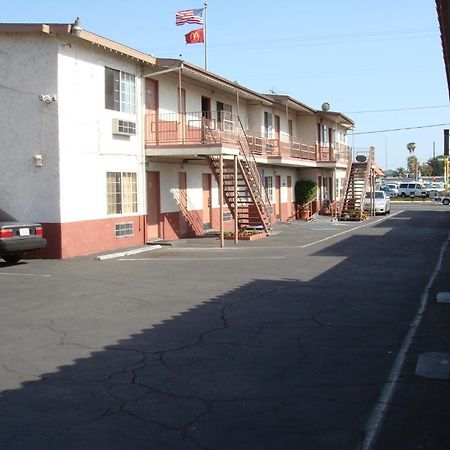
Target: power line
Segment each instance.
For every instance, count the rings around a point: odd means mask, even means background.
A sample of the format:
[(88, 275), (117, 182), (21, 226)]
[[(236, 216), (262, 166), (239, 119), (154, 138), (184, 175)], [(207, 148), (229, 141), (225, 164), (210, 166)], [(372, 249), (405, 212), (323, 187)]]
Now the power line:
[[(388, 30), (372, 32), (350, 33), (311, 35), (295, 36), (279, 38), (263, 39), (240, 41), (227, 41), (226, 43), (216, 44), (209, 47), (212, 49), (223, 51), (250, 50), (263, 50), (290, 47), (327, 45), (334, 44), (352, 44), (395, 40), (433, 38), (439, 36), (435, 28), (422, 28), (418, 29)], [(170, 46), (153, 48), (152, 53), (159, 51), (168, 51), (177, 47)]]
[(402, 108), (384, 109), (372, 110), (350, 111), (345, 112), (343, 113), (347, 114), (368, 113), (383, 112), (406, 111), (410, 110), (431, 109), (442, 108), (446, 108), (450, 107), (449, 103), (446, 105), (428, 106), (414, 107)]
[(444, 123), (440, 124), (426, 125), (421, 126), (409, 127), (390, 129), (371, 131), (362, 132), (350, 133), (353, 135), (372, 134), (379, 133), (392, 132), (397, 131), (408, 130), (426, 128), (435, 127), (446, 126), (450, 125), (450, 123)]

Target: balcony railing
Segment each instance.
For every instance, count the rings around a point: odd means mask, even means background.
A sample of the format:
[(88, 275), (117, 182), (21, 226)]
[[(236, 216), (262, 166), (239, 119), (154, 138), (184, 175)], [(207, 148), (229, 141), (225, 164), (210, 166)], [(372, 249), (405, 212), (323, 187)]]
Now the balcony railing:
[[(217, 143), (237, 144), (239, 137), (239, 119), (235, 114), (225, 111), (217, 111), (215, 112), (191, 112), (184, 114), (173, 113), (159, 114), (147, 114), (145, 118), (145, 144), (147, 148), (186, 145), (197, 145)], [(308, 161), (330, 162), (347, 161), (349, 148), (340, 144), (333, 146), (320, 146), (314, 143), (291, 137), (286, 140), (278, 137), (276, 132), (274, 139), (252, 130), (245, 130), (249, 146), (253, 154), (265, 158), (290, 158)]]

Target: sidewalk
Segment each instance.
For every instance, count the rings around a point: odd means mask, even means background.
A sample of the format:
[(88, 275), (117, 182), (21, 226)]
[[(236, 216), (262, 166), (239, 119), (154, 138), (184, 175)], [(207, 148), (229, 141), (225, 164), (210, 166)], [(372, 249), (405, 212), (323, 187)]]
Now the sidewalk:
[[(377, 450), (404, 450), (421, 449), (444, 450), (450, 448), (450, 392), (449, 369), (450, 340), (450, 250), (448, 247), (443, 256), (442, 266), (431, 288), (427, 306), (407, 357), (396, 392), (389, 407), (379, 436), (373, 448)], [(400, 430), (408, 430), (401, 434)]]

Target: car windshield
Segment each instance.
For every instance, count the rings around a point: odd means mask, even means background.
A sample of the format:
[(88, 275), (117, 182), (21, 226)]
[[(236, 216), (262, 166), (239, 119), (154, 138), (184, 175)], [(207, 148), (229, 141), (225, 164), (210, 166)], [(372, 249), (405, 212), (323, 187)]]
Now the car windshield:
[[(377, 199), (383, 199), (384, 197), (384, 193), (381, 191), (376, 191), (374, 197)], [(372, 197), (372, 193), (371, 192), (367, 192), (366, 194), (366, 198), (370, 198)]]

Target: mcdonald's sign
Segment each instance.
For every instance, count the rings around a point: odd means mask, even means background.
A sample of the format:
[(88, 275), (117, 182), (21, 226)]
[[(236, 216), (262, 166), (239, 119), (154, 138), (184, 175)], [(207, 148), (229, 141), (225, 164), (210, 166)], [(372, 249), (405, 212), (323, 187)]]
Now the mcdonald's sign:
[(185, 35), (186, 43), (187, 44), (191, 44), (204, 43), (204, 32), (203, 28), (199, 28), (201, 29), (197, 29), (190, 32)]

